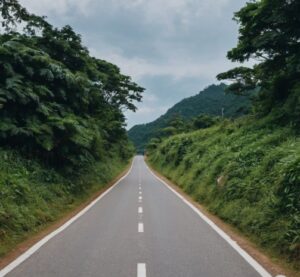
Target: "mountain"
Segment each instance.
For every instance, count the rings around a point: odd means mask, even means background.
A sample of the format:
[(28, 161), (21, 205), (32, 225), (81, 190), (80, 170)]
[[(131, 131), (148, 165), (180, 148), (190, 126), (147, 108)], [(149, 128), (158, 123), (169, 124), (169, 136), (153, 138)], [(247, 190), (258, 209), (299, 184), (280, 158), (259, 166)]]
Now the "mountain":
[(174, 116), (180, 116), (184, 119), (187, 120), (202, 114), (217, 116), (222, 116), (222, 110), (224, 117), (237, 117), (244, 114), (249, 110), (250, 104), (249, 97), (230, 94), (225, 94), (226, 85), (222, 83), (218, 85), (211, 85), (194, 96), (186, 98), (176, 104), (172, 107), (163, 115), (154, 121), (146, 124), (136, 125), (128, 131), (129, 138), (133, 141), (138, 152), (143, 152), (145, 146), (151, 138), (156, 137), (158, 130), (167, 126)]

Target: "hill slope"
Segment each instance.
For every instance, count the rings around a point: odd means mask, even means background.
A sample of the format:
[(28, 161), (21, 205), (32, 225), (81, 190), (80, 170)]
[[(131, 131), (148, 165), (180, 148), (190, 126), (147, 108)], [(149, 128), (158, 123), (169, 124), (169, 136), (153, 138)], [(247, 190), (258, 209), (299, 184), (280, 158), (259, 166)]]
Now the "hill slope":
[(148, 145), (147, 156), (151, 165), (162, 174), (170, 179), (188, 194), (222, 219), (236, 227), (262, 247), (269, 250), (273, 254), (285, 258), (299, 269), (300, 247), (300, 155), (300, 142), (299, 137), (292, 126), (281, 126), (276, 124), (276, 120), (270, 116), (263, 119), (259, 119), (248, 116), (233, 121), (225, 120), (209, 128), (165, 138), (161, 143)]
[(226, 84), (221, 84), (219, 85), (212, 85), (208, 87), (194, 96), (184, 99), (176, 104), (163, 115), (151, 123), (133, 126), (129, 131), (128, 134), (130, 138), (134, 143), (138, 152), (142, 152), (145, 146), (151, 138), (155, 137), (158, 130), (167, 126), (169, 121), (177, 114), (185, 119), (190, 119), (201, 114), (207, 114), (221, 117), (223, 108), (225, 118), (226, 117), (236, 117), (244, 113), (249, 109), (250, 103), (249, 98), (242, 96), (238, 96), (230, 94), (225, 94)]

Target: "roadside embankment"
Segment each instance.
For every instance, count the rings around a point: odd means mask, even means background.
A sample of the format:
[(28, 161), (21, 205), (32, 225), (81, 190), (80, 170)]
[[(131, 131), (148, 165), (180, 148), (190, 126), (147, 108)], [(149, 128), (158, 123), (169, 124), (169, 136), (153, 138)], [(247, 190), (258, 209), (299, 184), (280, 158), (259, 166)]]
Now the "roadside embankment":
[(157, 144), (150, 144), (147, 151), (148, 159), (151, 166), (175, 183), (195, 200), (203, 205), (226, 222), (236, 227), (248, 237), (275, 258), (284, 260), (295, 269), (299, 271), (300, 247), (300, 140), (292, 126), (282, 127), (273, 125), (268, 118), (259, 121), (249, 117), (232, 121), (227, 120), (212, 127), (193, 132), (170, 137)]
[(37, 161), (24, 158), (16, 151), (0, 149), (0, 154), (0, 226), (0, 267), (1, 265), (1, 259), (23, 241), (31, 238), (42, 231), (59, 221), (63, 219), (89, 201), (95, 194), (109, 186), (114, 179), (125, 170), (129, 163), (128, 159), (122, 159), (114, 153), (110, 153), (100, 161), (92, 164), (88, 167), (80, 169), (77, 173), (67, 174), (58, 170), (43, 165)]

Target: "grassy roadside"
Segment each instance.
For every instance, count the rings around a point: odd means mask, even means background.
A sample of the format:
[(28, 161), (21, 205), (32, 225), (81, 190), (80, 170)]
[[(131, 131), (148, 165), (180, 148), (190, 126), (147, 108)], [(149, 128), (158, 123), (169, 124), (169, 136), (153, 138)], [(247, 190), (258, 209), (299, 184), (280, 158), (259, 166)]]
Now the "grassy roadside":
[(299, 271), (300, 245), (300, 200), (299, 180), (300, 176), (300, 140), (291, 126), (281, 127), (272, 125), (268, 119), (259, 122), (249, 118), (233, 121), (225, 121), (210, 128), (168, 138), (156, 145), (150, 145), (147, 152), (150, 165), (176, 184), (196, 201), (204, 205), (208, 210), (236, 228), (272, 256), (285, 261), (285, 264), (296, 272)]
[(128, 167), (129, 161), (120, 159), (117, 155), (111, 153), (103, 160), (92, 165), (88, 168), (79, 171), (74, 177), (62, 175), (56, 170), (45, 167), (36, 161), (30, 160), (24, 158), (14, 151), (0, 149), (0, 156), (1, 161), (0, 170), (0, 261), (19, 244), (49, 227), (70, 214), (74, 210), (84, 203), (88, 202), (96, 194), (105, 188), (122, 172)]
[(204, 206), (195, 200), (194, 198), (183, 191), (176, 182), (172, 181), (163, 175), (154, 168), (149, 162), (147, 156), (145, 156), (145, 160), (152, 172), (166, 183), (174, 190), (178, 193), (184, 198), (191, 203), (202, 213), (207, 217), (226, 233), (231, 238), (237, 242), (242, 249), (243, 249), (269, 272), (274, 276), (280, 275), (284, 274), (284, 276), (293, 277), (300, 277), (300, 272), (284, 260), (281, 259), (278, 255), (276, 256), (271, 252), (260, 246), (250, 237), (231, 224), (224, 221), (219, 217), (211, 212), (206, 206)]

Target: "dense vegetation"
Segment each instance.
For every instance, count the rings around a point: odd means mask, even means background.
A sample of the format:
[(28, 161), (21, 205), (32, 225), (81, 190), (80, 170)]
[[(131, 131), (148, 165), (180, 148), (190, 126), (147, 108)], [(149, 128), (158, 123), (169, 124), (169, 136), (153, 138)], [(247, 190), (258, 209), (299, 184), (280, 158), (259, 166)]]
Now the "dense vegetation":
[(203, 126), (201, 130), (168, 137), (161, 140), (152, 140), (147, 147), (147, 152), (151, 165), (172, 180), (186, 192), (223, 219), (235, 226), (263, 247), (293, 263), (298, 270), (300, 257), (300, 141), (299, 137), (300, 101), (300, 16), (300, 1), (262, 0), (248, 2), (245, 7), (235, 14), (236, 21), (240, 24), (238, 46), (227, 53), (230, 60), (243, 62), (253, 58), (258, 62), (253, 68), (239, 67), (218, 75), (219, 79), (231, 79), (233, 83), (226, 90), (243, 96), (253, 89), (259, 90), (254, 99), (252, 113), (245, 117), (232, 120), (225, 119)]
[(28, 232), (56, 218), (68, 204), (82, 198), (96, 187), (100, 188), (125, 167), (133, 153), (133, 147), (128, 140), (125, 128), (125, 119), (123, 113), (125, 109), (135, 110), (134, 101), (140, 101), (143, 89), (133, 82), (130, 77), (121, 74), (118, 67), (108, 62), (92, 57), (82, 44), (80, 36), (74, 32), (69, 25), (59, 29), (52, 26), (42, 17), (31, 14), (15, 0), (0, 1), (0, 16), (2, 27), (0, 37), (0, 189), (1, 200), (0, 205), (0, 255), (7, 250), (6, 245), (19, 240)]
[(69, 25), (60, 30), (51, 26), (42, 18), (32, 17), (12, 0), (5, 2), (1, 2), (2, 17), (6, 19), (4, 23), (10, 23), (9, 17), (6, 12), (15, 17), (15, 25), (20, 16), (21, 20), (20, 24), (25, 24), (26, 33), (18, 33), (8, 28), (7, 32), (0, 36), (0, 119), (0, 144), (7, 147), (18, 148), (24, 153), (41, 158), (45, 161), (60, 167), (66, 165), (79, 166), (83, 163), (100, 159), (114, 142), (127, 139), (124, 127), (124, 116), (122, 112), (123, 108), (135, 110), (133, 101), (140, 100), (143, 89), (131, 81), (130, 77), (122, 75), (117, 67), (107, 62), (90, 56), (88, 50), (82, 46), (80, 36), (75, 33)]
[(300, 121), (300, 28), (300, 2), (296, 0), (263, 0), (259, 1), (252, 1), (235, 14), (235, 19), (239, 24), (239, 40), (237, 46), (228, 52), (228, 57), (231, 61), (238, 62), (243, 62), (253, 58), (258, 62), (253, 68), (245, 67), (238, 67), (224, 73), (218, 75), (219, 80), (230, 79), (234, 81), (227, 90), (241, 95), (246, 94), (251, 89), (259, 87), (260, 89), (259, 97), (256, 99), (254, 107), (257, 115), (264, 116), (272, 111), (277, 110), (276, 118), (277, 122), (284, 124), (292, 122), (299, 127)]
[(90, 196), (102, 189), (122, 171), (123, 171), (128, 163), (128, 160), (124, 159), (119, 156), (119, 148), (109, 152), (103, 159), (83, 168), (76, 174), (63, 174), (52, 168), (44, 165), (33, 159), (24, 158), (19, 152), (11, 150), (5, 150), (1, 149), (0, 152), (0, 219), (0, 259), (24, 239), (41, 230), (67, 213), (71, 211), (82, 203), (90, 198)]
[(226, 221), (234, 225), (264, 247), (266, 247), (295, 261), (299, 260), (300, 256), (300, 156), (300, 138), (295, 136), (295, 130), (290, 127), (281, 127), (271, 124), (272, 118), (256, 121), (251, 118), (244, 118), (233, 121), (225, 120), (209, 128), (168, 138), (161, 143), (156, 144), (152, 141), (147, 150), (150, 163), (157, 170), (173, 181), (196, 200), (205, 205), (213, 212)]
[(136, 147), (138, 152), (142, 153), (147, 143), (153, 138), (160, 138), (166, 136), (164, 135), (179, 133), (185, 131), (190, 131), (198, 128), (195, 122), (200, 115), (201, 123), (203, 115), (217, 116), (221, 117), (223, 112), (224, 117), (236, 117), (244, 114), (248, 112), (250, 108), (250, 101), (248, 96), (238, 96), (224, 93), (227, 86), (224, 83), (219, 85), (211, 85), (196, 95), (182, 100), (171, 108), (163, 115), (156, 120), (150, 123), (141, 125), (136, 125), (129, 130), (128, 134)]

